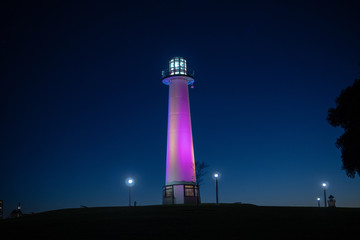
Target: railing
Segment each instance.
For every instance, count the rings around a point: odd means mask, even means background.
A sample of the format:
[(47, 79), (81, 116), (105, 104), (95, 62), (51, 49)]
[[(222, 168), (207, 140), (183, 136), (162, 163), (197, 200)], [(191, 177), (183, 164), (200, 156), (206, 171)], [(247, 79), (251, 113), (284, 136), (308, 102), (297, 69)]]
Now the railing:
[(173, 70), (169, 71), (169, 69), (163, 70), (162, 73), (162, 77), (163, 79), (168, 77), (175, 76), (188, 76), (193, 78), (195, 74), (194, 70), (192, 70), (188, 68), (185, 72), (185, 70)]

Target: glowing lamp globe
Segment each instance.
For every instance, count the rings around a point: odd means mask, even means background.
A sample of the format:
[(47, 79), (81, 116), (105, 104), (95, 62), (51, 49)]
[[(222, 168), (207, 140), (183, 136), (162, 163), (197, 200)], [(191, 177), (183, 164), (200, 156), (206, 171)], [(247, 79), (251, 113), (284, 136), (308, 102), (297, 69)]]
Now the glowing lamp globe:
[(134, 185), (135, 181), (131, 178), (127, 178), (125, 182), (127, 186), (132, 187)]

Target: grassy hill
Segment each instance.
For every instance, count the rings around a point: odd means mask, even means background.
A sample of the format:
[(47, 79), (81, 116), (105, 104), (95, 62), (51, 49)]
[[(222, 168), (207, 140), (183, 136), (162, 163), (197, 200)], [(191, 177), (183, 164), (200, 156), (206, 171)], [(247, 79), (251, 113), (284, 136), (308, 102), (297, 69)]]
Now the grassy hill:
[(263, 239), (268, 238), (277, 239), (343, 239), (358, 236), (358, 222), (360, 218), (360, 209), (346, 208), (327, 209), (323, 208), (295, 207), (265, 207), (237, 204), (225, 204), (218, 206), (205, 204), (198, 206), (159, 206), (127, 207), (112, 207), (90, 208), (56, 210), (27, 216), (17, 219), (0, 220), (0, 231), (2, 236), (12, 236), (11, 240), (17, 238), (74, 239), (201, 239)]

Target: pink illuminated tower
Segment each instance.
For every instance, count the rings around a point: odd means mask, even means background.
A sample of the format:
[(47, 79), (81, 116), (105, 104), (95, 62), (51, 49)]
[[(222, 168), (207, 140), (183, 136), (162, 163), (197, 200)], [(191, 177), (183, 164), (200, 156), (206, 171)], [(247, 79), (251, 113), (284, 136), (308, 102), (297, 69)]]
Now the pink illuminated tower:
[(166, 182), (163, 191), (163, 204), (196, 204), (200, 203), (199, 189), (196, 183), (195, 166), (193, 143), (189, 99), (188, 85), (193, 86), (194, 80), (194, 72), (187, 68), (187, 64), (185, 59), (181, 57), (173, 57), (169, 63), (169, 69), (162, 72), (163, 83), (169, 86), (168, 124), (167, 147), (166, 170)]

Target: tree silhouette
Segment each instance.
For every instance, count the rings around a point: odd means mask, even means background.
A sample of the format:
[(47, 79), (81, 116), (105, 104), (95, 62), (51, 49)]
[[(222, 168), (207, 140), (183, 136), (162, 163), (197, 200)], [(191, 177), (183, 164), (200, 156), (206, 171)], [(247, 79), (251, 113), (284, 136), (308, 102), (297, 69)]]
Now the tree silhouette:
[(360, 79), (355, 79), (353, 85), (344, 89), (336, 100), (336, 107), (328, 109), (328, 114), (327, 119), (330, 124), (335, 127), (341, 126), (344, 130), (344, 134), (339, 137), (336, 142), (336, 147), (340, 149), (342, 154), (341, 156), (343, 165), (343, 169), (345, 170), (348, 177), (354, 178), (357, 173), (360, 177)]
[(208, 168), (208, 166), (205, 162), (201, 162), (195, 161), (196, 177), (196, 181), (197, 185), (200, 185), (203, 180), (203, 177), (206, 173), (206, 168)]

